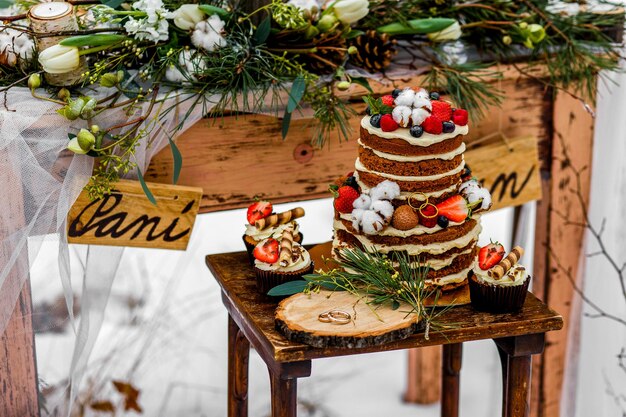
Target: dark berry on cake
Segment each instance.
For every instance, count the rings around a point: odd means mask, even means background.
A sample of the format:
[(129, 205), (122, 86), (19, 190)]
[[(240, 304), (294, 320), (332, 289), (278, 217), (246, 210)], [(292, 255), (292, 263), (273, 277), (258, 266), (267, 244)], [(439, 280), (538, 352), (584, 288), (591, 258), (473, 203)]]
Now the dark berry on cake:
[(370, 119), (370, 123), (373, 127), (380, 128), (380, 124), (382, 116), (381, 114), (374, 114), (376, 115), (372, 115)]
[(443, 133), (450, 133), (454, 132), (455, 128), (455, 124), (453, 122), (445, 121), (442, 123)]
[(424, 129), (420, 126), (412, 126), (409, 131), (411, 135), (412, 136), (418, 138), (422, 136), (424, 131)]

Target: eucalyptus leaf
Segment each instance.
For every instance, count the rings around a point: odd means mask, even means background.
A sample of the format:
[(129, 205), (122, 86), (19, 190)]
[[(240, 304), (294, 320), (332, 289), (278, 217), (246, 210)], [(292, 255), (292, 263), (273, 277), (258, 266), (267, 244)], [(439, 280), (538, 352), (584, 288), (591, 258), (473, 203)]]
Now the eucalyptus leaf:
[(291, 90), (289, 94), (289, 98), (287, 106), (287, 112), (291, 113), (295, 110), (302, 99), (306, 88), (306, 82), (304, 78), (300, 74), (293, 82)]
[(271, 289), (268, 293), (269, 296), (284, 296), (296, 294), (304, 291), (308, 284), (307, 281), (301, 280), (297, 280), (295, 281), (291, 281), (277, 286)]
[(96, 46), (102, 46), (118, 44), (127, 39), (126, 35), (114, 34), (94, 34), (92, 35), (80, 35), (67, 38), (63, 39), (60, 43), (60, 45), (73, 47)]
[(416, 19), (407, 21), (406, 24), (400, 22), (396, 22), (376, 28), (379, 33), (386, 33), (390, 35), (403, 35), (426, 34), (440, 31), (452, 25), (457, 20), (449, 18), (429, 18), (427, 19)]
[(156, 200), (154, 196), (149, 188), (145, 182), (141, 169), (138, 166), (137, 169), (138, 179), (146, 196), (151, 203), (156, 206), (157, 204)]
[(369, 92), (373, 94), (374, 93), (367, 79), (363, 77), (352, 77), (351, 80), (351, 82), (355, 83), (362, 86), (362, 87), (366, 88)]
[(291, 119), (291, 113), (286, 110), (285, 111), (282, 121), (282, 127), (281, 129), (282, 139), (285, 140), (287, 136), (289, 130)]
[(174, 165), (173, 180), (172, 178), (173, 184), (177, 184), (182, 167), (182, 155), (176, 144), (168, 134), (168, 139), (173, 158)]
[(222, 8), (210, 5), (207, 5), (203, 4), (198, 6), (199, 9), (206, 14), (210, 16), (215, 14), (221, 17), (222, 18), (227, 18), (229, 15), (228, 11)]
[(255, 45), (260, 45), (265, 43), (270, 33), (271, 25), (271, 19), (268, 15), (258, 26), (253, 36), (252, 40)]

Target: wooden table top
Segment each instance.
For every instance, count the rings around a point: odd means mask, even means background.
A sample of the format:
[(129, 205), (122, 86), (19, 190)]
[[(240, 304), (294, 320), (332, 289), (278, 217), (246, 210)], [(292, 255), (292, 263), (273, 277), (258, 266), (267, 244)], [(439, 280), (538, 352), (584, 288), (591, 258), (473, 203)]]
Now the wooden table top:
[(520, 312), (508, 314), (498, 314), (479, 312), (468, 306), (458, 306), (450, 309), (440, 316), (439, 323), (449, 323), (454, 327), (441, 331), (430, 331), (429, 341), (425, 339), (424, 333), (418, 333), (406, 339), (379, 346), (354, 349), (346, 348), (316, 348), (303, 344), (290, 342), (275, 329), (274, 315), (277, 302), (256, 292), (254, 272), (248, 261), (247, 252), (235, 252), (206, 256), (206, 263), (221, 287), (226, 307), (234, 320), (262, 356), (272, 358), (277, 362), (293, 362), (318, 358), (384, 351), (485, 339), (491, 339), (545, 332), (560, 329), (563, 324), (562, 317), (536, 298), (532, 293), (528, 294), (525, 304)]

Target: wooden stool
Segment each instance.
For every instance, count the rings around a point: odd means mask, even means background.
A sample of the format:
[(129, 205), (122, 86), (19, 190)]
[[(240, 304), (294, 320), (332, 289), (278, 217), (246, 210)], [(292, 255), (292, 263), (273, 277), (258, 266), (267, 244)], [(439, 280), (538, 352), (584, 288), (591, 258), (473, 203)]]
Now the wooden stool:
[(274, 317), (276, 302), (256, 292), (254, 272), (250, 266), (245, 252), (208, 255), (205, 261), (221, 287), (223, 302), (229, 313), (228, 328), (228, 417), (248, 417), (248, 364), (250, 344), (257, 351), (268, 367), (271, 381), (271, 399), (272, 417), (295, 417), (297, 413), (297, 378), (311, 376), (311, 360), (320, 358), (404, 349), (443, 344), (442, 402), (441, 417), (457, 417), (459, 413), (459, 395), (462, 343), (482, 339), (493, 339), (499, 351), (503, 373), (503, 417), (524, 417), (528, 415), (530, 399), (530, 385), (531, 355), (542, 353), (544, 346), (545, 332), (560, 329), (563, 324), (561, 316), (549, 308), (529, 292), (523, 310), (515, 314), (493, 314), (476, 312), (469, 306), (461, 306), (450, 309), (441, 317), (443, 322), (454, 323), (454, 328), (438, 332), (431, 332), (428, 340), (420, 333), (403, 340), (379, 346), (355, 349), (337, 348), (320, 349), (286, 340), (275, 328)]

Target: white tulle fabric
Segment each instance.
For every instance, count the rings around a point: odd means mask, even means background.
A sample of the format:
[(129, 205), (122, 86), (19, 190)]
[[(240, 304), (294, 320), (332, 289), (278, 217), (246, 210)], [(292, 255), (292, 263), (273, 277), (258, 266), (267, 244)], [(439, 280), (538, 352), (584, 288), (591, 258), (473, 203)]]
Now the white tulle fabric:
[[(69, 209), (91, 176), (94, 158), (74, 154), (66, 150), (69, 133), (76, 133), (81, 128), (88, 127), (85, 120), (71, 122), (56, 113), (59, 104), (37, 99), (25, 88), (13, 88), (0, 97), (0, 334), (2, 334), (13, 312), (24, 282), (28, 278), (29, 258), (35, 258), (44, 239), (32, 239), (29, 243), (29, 237), (51, 234), (59, 234), (59, 266), (66, 301), (70, 315), (73, 310), (73, 291), (71, 287), (69, 255), (66, 231), (66, 220)], [(84, 273), (80, 320), (77, 326), (71, 318), (76, 334), (76, 341), (70, 376), (71, 391), (70, 398), (74, 398), (101, 326), (110, 289), (124, 248), (92, 246), (89, 251)], [(175, 106), (175, 110), (157, 121), (148, 141), (143, 141), (136, 151), (136, 163), (144, 173), (153, 155), (168, 144), (168, 137), (182, 121), (182, 128), (175, 133), (181, 133), (200, 119), (204, 112), (210, 111), (212, 105), (200, 106), (188, 112), (190, 101), (173, 93), (163, 95), (163, 109)], [(120, 109), (105, 112), (93, 121), (103, 127), (121, 123), (136, 117), (140, 112), (130, 115)], [(110, 92), (102, 91), (98, 94), (103, 96)]]

